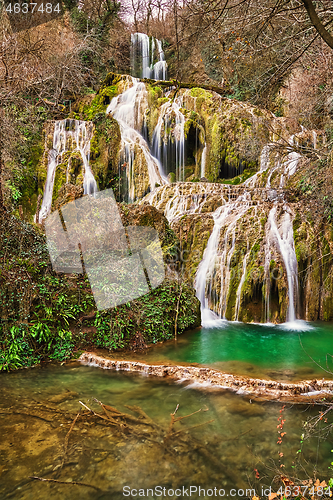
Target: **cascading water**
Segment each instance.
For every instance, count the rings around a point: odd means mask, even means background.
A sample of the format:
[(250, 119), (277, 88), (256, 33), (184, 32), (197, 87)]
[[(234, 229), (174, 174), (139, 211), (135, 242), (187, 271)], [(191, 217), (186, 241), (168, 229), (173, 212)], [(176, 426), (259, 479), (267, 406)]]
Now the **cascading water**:
[(268, 217), (266, 232), (270, 241), (271, 241), (276, 245), (283, 260), (287, 276), (288, 286), (288, 297), (289, 303), (287, 313), (287, 322), (294, 322), (296, 319), (296, 308), (298, 293), (298, 268), (293, 235), (293, 226), (289, 208), (286, 202), (283, 206), (283, 214), (280, 220), (280, 229), (278, 229), (277, 214), (278, 207), (276, 201), (273, 207), (270, 211)]
[(153, 38), (150, 39), (145, 33), (135, 33), (131, 35), (131, 63), (133, 75), (138, 77), (159, 80), (167, 80), (167, 63), (166, 63), (161, 41)]
[(203, 178), (205, 177), (206, 160), (207, 154), (207, 145), (206, 142), (204, 148), (202, 152), (201, 163), (201, 170), (200, 177)]
[(156, 39), (157, 46), (158, 52), (159, 60), (154, 66), (154, 79), (157, 80), (164, 80), (164, 82), (167, 78), (167, 64), (165, 60), (164, 52), (162, 48), (162, 43), (161, 41)]
[(241, 299), (241, 295), (246, 276), (246, 272), (247, 264), (251, 249), (250, 250), (249, 245), (247, 241), (247, 252), (243, 260), (243, 266), (241, 279), (237, 290), (236, 296), (235, 317), (235, 321), (238, 321)]
[[(225, 203), (228, 197), (227, 189), (225, 185), (214, 183), (193, 183), (189, 182), (179, 183), (173, 184), (169, 184), (158, 189), (146, 196), (144, 201), (149, 203), (165, 213), (164, 214), (171, 224), (178, 218), (186, 214), (198, 214), (211, 211), (212, 198), (214, 198), (215, 205), (218, 207)], [(241, 189), (242, 193), (245, 190)]]
[[(49, 151), (48, 160), (47, 177), (44, 192), (43, 200), (41, 209), (39, 213), (39, 222), (46, 218), (51, 210), (55, 176), (57, 166), (61, 163), (62, 156), (65, 152), (72, 151), (79, 151), (84, 165), (83, 180), (84, 194), (92, 194), (97, 191), (97, 185), (89, 164), (90, 150), (90, 143), (93, 131), (93, 124), (90, 122), (68, 119), (56, 121), (54, 126), (53, 141), (53, 148)], [(67, 181), (68, 179), (68, 171), (67, 173)]]
[[(285, 182), (285, 178), (295, 174), (301, 155), (296, 151), (291, 151), (284, 160), (281, 165), (284, 169), (281, 175), (280, 182), (280, 188), (284, 187)], [(293, 134), (288, 141), (291, 148), (298, 145), (298, 139)]]
[[(211, 326), (212, 320), (220, 318), (225, 319), (228, 293), (230, 281), (230, 266), (231, 260), (235, 247), (235, 239), (237, 222), (249, 209), (251, 205), (248, 193), (245, 191), (242, 195), (238, 196), (236, 200), (230, 200), (224, 205), (220, 207), (213, 213), (214, 227), (206, 248), (204, 254), (203, 259), (199, 265), (195, 280), (196, 295), (200, 301), (201, 305), (202, 322), (203, 326)], [(226, 228), (223, 240), (222, 252), (219, 248), (221, 237), (221, 232), (222, 228)], [(216, 300), (216, 279), (218, 279), (220, 287), (219, 300)], [(219, 269), (220, 279), (217, 278)]]
[[(287, 301), (288, 305), (286, 320), (290, 322), (295, 321), (298, 292), (298, 279), (297, 262), (293, 238), (292, 214), (281, 190), (271, 189), (270, 180), (272, 173), (278, 168), (286, 169), (285, 160), (280, 161), (272, 145), (268, 144), (261, 152), (260, 171), (242, 185), (237, 186), (206, 183), (179, 183), (163, 187), (150, 194), (145, 200), (163, 211), (171, 225), (183, 216), (210, 212), (215, 223), (196, 274), (195, 283), (197, 296), (201, 302), (202, 322), (205, 327), (218, 326), (228, 315), (238, 322), (242, 304), (243, 288), (248, 275), (248, 270), (252, 249), (247, 238), (246, 248), (242, 245), (243, 258), (239, 267), (235, 268), (234, 254), (241, 240), (243, 222), (246, 218), (251, 220), (258, 219), (263, 230), (262, 247), (265, 274), (263, 290), (264, 310), (263, 316), (267, 322), (271, 319), (270, 298), (273, 282), (269, 273), (272, 257), (281, 261), (286, 274), (288, 289)], [(256, 187), (260, 180), (260, 176), (268, 169), (266, 188)], [(235, 304), (229, 308), (230, 292), (236, 285)], [(267, 202), (273, 204), (269, 211), (266, 224), (263, 228), (262, 221), (267, 210)], [(263, 215), (258, 216), (257, 211)]]
[(185, 134), (184, 130), (185, 122), (185, 117), (180, 110), (183, 104), (182, 97), (179, 97), (174, 100), (164, 103), (161, 107), (158, 122), (153, 133), (152, 144), (152, 153), (159, 161), (163, 166), (165, 174), (174, 172), (176, 181), (185, 181)]
[(251, 177), (244, 182), (244, 185), (250, 188), (252, 188), (256, 186), (257, 180), (259, 176), (269, 168), (271, 145), (267, 143), (262, 150), (260, 157), (260, 170)]
[(127, 187), (128, 194), (127, 201), (132, 202), (139, 198), (140, 180), (135, 174), (135, 162), (140, 164), (142, 173), (145, 169), (142, 165), (142, 159), (144, 159), (147, 167), (149, 179), (150, 190), (155, 190), (156, 184), (160, 185), (168, 182), (161, 165), (158, 159), (154, 158), (150, 152), (148, 145), (141, 134), (143, 126), (143, 115), (148, 106), (146, 86), (137, 79), (130, 77), (129, 82), (130, 86), (124, 92), (113, 99), (107, 109), (106, 113), (112, 115), (117, 121), (120, 127), (122, 143), (120, 155), (121, 157), (121, 166), (126, 167)]

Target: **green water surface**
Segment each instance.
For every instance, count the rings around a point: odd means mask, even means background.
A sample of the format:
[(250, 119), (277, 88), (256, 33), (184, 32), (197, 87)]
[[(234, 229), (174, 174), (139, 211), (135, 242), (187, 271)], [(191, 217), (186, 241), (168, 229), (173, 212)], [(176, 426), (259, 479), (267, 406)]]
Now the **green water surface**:
[(215, 328), (203, 328), (178, 336), (177, 342), (170, 341), (152, 348), (144, 355), (133, 355), (139, 358), (151, 362), (157, 361), (164, 362), (196, 363), (236, 374), (249, 375), (255, 377), (270, 378), (276, 380), (303, 380), (316, 377), (333, 378), (333, 325), (326, 323), (311, 323), (300, 322), (295, 325), (271, 325), (249, 324), (230, 322), (220, 322), (220, 326)]

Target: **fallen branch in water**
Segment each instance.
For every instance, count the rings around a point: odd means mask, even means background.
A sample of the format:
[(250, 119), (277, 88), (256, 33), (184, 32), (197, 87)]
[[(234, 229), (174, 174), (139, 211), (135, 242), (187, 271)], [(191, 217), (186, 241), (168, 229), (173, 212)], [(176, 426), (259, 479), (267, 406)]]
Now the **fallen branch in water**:
[(13, 410), (7, 411), (0, 410), (0, 414), (6, 414), (10, 415), (13, 414), (22, 415), (39, 419), (44, 421), (48, 423), (52, 423), (54, 421), (45, 418), (39, 415), (34, 414), (22, 411)]
[[(175, 433), (173, 431), (173, 427), (175, 423), (189, 417), (202, 411), (208, 411), (208, 408), (202, 408), (190, 414), (184, 416), (176, 417), (175, 416), (179, 408), (179, 404), (177, 404), (177, 406), (175, 410), (171, 415), (171, 420), (168, 433), (165, 439), (168, 439), (169, 436), (177, 434), (180, 432), (184, 432), (183, 431), (179, 431)], [(210, 423), (214, 421), (212, 420), (208, 422), (205, 423)], [(198, 424), (201, 425), (206, 424), (204, 423), (202, 424)]]
[(36, 476), (29, 476), (30, 479), (38, 480), (44, 482), (50, 482), (62, 484), (71, 485), (78, 485), (95, 489), (97, 491), (102, 491), (101, 489), (93, 485), (92, 485), (85, 483), (74, 481), (59, 481), (61, 480), (43, 478)]

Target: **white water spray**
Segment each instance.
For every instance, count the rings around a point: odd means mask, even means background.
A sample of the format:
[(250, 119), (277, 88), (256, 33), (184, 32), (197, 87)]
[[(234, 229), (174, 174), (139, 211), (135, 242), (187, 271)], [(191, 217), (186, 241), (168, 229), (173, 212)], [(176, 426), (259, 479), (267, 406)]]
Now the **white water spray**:
[(48, 160), (47, 177), (44, 192), (43, 200), (41, 209), (39, 213), (39, 222), (46, 218), (50, 212), (51, 208), (54, 186), (55, 175), (57, 166), (61, 163), (62, 155), (68, 151), (79, 151), (81, 155), (84, 167), (84, 181), (83, 179), (84, 194), (92, 194), (97, 191), (97, 185), (89, 164), (90, 150), (90, 143), (93, 131), (93, 126), (91, 122), (80, 121), (69, 119), (56, 121), (54, 126), (53, 143), (53, 148), (49, 151)]
[(152, 149), (153, 155), (157, 157), (159, 161), (167, 171), (171, 171), (171, 165), (175, 162), (176, 181), (185, 181), (185, 134), (184, 130), (185, 122), (185, 117), (180, 110), (183, 104), (182, 96), (175, 99), (175, 100), (164, 103), (161, 107), (159, 118), (153, 133), (152, 144)]
[[(131, 35), (131, 57), (132, 71), (137, 74), (137, 66), (141, 67), (140, 75), (135, 75), (144, 78), (159, 80), (167, 80), (167, 63), (166, 63), (161, 41), (153, 38), (150, 39), (145, 33), (135, 33)], [(157, 55), (158, 59), (155, 63), (156, 56), (155, 52), (157, 48)], [(139, 57), (139, 61), (137, 60), (137, 56)]]
[(148, 145), (140, 133), (142, 129), (144, 112), (148, 107), (146, 86), (137, 79), (130, 77), (130, 82), (131, 86), (121, 94), (113, 99), (107, 109), (106, 113), (112, 115), (117, 121), (120, 127), (122, 143), (121, 152), (126, 169), (126, 173), (128, 184), (128, 197), (131, 202), (135, 201), (137, 197), (134, 169), (135, 155), (139, 148), (143, 154), (147, 165), (150, 189), (154, 191), (156, 184), (164, 184), (168, 182), (166, 177), (163, 172), (162, 167), (159, 161), (151, 155)]
[[(206, 248), (204, 254), (203, 259), (199, 265), (195, 280), (196, 294), (201, 303), (202, 319), (203, 327), (206, 320), (211, 321), (213, 317), (225, 319), (226, 310), (231, 271), (230, 266), (231, 259), (234, 252), (235, 246), (236, 228), (237, 222), (250, 208), (250, 200), (246, 192), (236, 199), (228, 202), (224, 205), (220, 207), (213, 213), (214, 227)], [(216, 288), (213, 286), (216, 281), (216, 275), (218, 268), (220, 272), (220, 293), (219, 300), (216, 300)], [(220, 236), (222, 228), (226, 228), (223, 240), (223, 244), (222, 255), (219, 251)], [(210, 315), (213, 309), (214, 315)]]
[(293, 226), (289, 208), (286, 204), (283, 207), (283, 214), (280, 218), (280, 228), (278, 228), (277, 213), (277, 203), (275, 203), (268, 216), (267, 227), (268, 234), (272, 242), (276, 245), (278, 250), (282, 257), (287, 276), (288, 288), (288, 295), (289, 303), (287, 313), (287, 322), (292, 322), (296, 320), (296, 299), (298, 295), (298, 269), (293, 236)]
[(201, 172), (200, 174), (201, 178), (204, 178), (205, 176), (206, 163), (207, 151), (207, 145), (206, 142), (204, 148), (202, 152), (201, 163)]

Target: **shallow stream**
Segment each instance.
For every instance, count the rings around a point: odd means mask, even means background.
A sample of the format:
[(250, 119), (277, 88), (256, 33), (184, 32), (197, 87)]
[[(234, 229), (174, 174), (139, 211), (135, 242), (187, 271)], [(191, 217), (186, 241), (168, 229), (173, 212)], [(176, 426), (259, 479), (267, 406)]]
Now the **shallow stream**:
[[(20, 371), (1, 375), (0, 425), (1, 429), (0, 450), (0, 499), (12, 498), (21, 500), (124, 499), (123, 487), (128, 485), (131, 489), (163, 487), (170, 489), (195, 487), (224, 489), (228, 495), (231, 488), (242, 488), (245, 494), (238, 494), (235, 498), (252, 498), (247, 489), (254, 488), (259, 494), (263, 485), (279, 488), (279, 483), (272, 481), (282, 473), (295, 474), (304, 479), (316, 468), (319, 479), (328, 479), (332, 445), (328, 435), (323, 439), (313, 437), (302, 444), (303, 422), (320, 411), (322, 406), (286, 405), (284, 409), (280, 403), (255, 402), (246, 397), (225, 390), (205, 391), (173, 383), (167, 380), (82, 366), (75, 362), (64, 366), (51, 366)], [(277, 444), (279, 436), (277, 427), (280, 415), (284, 419), (282, 444)], [(115, 408), (122, 413), (115, 424), (108, 420), (112, 411), (117, 414)], [(171, 419), (193, 414), (189, 417), (178, 421), (170, 428)], [(95, 399), (114, 408), (105, 411)], [(191, 498), (209, 498), (208, 494), (199, 496), (193, 492)], [(188, 498), (174, 494), (164, 498)], [(322, 429), (329, 424), (331, 417), (328, 422), (319, 422)], [(55, 481), (39, 481), (31, 476)], [(203, 356), (210, 356), (209, 352), (203, 348)], [(157, 495), (151, 495), (145, 498), (163, 498)], [(92, 414), (80, 401), (97, 414)], [(198, 333), (198, 339), (205, 333)], [(178, 411), (171, 417), (178, 405)], [(126, 498), (140, 498), (133, 495)]]

